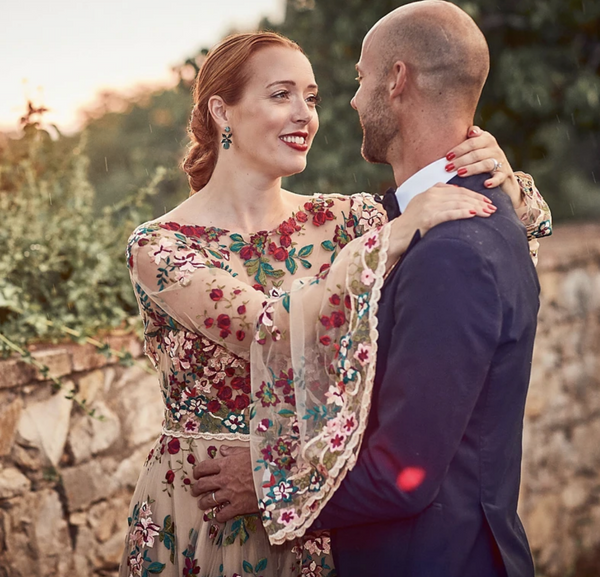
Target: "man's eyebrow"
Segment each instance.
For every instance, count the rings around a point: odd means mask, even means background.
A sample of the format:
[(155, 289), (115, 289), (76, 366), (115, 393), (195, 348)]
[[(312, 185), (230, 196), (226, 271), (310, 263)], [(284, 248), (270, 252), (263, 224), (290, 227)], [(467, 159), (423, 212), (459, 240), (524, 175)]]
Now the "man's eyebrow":
[[(296, 86), (296, 82), (291, 80), (279, 80), (281, 81), (276, 81), (271, 83), (266, 86), (266, 88), (269, 88), (275, 85), (279, 85), (281, 84), (293, 86)], [(315, 84), (311, 84), (307, 86), (307, 88), (312, 89), (318, 89), (318, 86)]]

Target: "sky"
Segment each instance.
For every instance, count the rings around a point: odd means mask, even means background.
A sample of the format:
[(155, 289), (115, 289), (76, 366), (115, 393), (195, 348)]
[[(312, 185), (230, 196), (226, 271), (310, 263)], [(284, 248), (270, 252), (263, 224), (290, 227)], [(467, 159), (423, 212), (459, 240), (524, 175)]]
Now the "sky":
[(69, 132), (77, 129), (81, 120), (80, 110), (92, 107), (97, 93), (110, 88), (127, 94), (137, 86), (174, 83), (171, 68), (204, 47), (210, 47), (232, 28), (251, 30), (265, 14), (275, 21), (283, 19), (284, 0), (77, 0), (0, 0), (0, 130), (15, 130), (29, 100), (38, 106), (42, 104), (51, 110), (45, 116), (45, 122), (56, 124), (61, 130)]

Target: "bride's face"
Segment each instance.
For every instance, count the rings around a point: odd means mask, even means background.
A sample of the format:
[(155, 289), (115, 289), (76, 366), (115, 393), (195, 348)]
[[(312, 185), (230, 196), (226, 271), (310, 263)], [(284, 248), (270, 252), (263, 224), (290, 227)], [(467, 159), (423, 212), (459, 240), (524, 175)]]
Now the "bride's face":
[(302, 171), (306, 166), (306, 157), (318, 128), (318, 117), (316, 107), (318, 100), (318, 91), (311, 65), (306, 57), (299, 50), (283, 47), (269, 47), (259, 50), (249, 61), (249, 80), (239, 104), (229, 107), (228, 115), (232, 132), (233, 147), (229, 150), (235, 150), (236, 162), (248, 170), (259, 172), (270, 178), (288, 176)]

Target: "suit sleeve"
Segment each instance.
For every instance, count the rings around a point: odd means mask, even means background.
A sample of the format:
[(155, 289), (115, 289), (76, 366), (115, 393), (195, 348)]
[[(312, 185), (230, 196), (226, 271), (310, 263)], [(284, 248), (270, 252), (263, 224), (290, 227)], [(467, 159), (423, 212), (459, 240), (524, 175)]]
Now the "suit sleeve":
[(385, 291), (392, 291), (395, 319), (391, 335), (380, 334), (380, 339), (391, 338), (390, 350), (377, 396), (372, 401), (371, 413), (378, 422), (362, 449), (355, 467), (349, 473), (313, 525), (314, 529), (328, 529), (412, 516), (424, 510), (435, 498), (459, 445), (485, 381), (499, 339), (501, 323), (501, 305), (496, 283), (490, 267), (471, 245), (459, 240), (425, 238), (409, 254)]

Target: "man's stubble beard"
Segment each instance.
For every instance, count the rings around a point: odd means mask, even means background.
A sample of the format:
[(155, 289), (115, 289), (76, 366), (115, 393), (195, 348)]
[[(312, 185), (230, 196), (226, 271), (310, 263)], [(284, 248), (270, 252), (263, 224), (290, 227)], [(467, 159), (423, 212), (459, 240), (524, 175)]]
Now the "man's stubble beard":
[(389, 164), (387, 157), (388, 149), (392, 142), (399, 132), (399, 127), (396, 120), (392, 118), (387, 109), (380, 91), (376, 91), (375, 95), (369, 107), (370, 111), (368, 115), (360, 118), (361, 125), (363, 132), (363, 139), (361, 151), (363, 158), (371, 163)]

